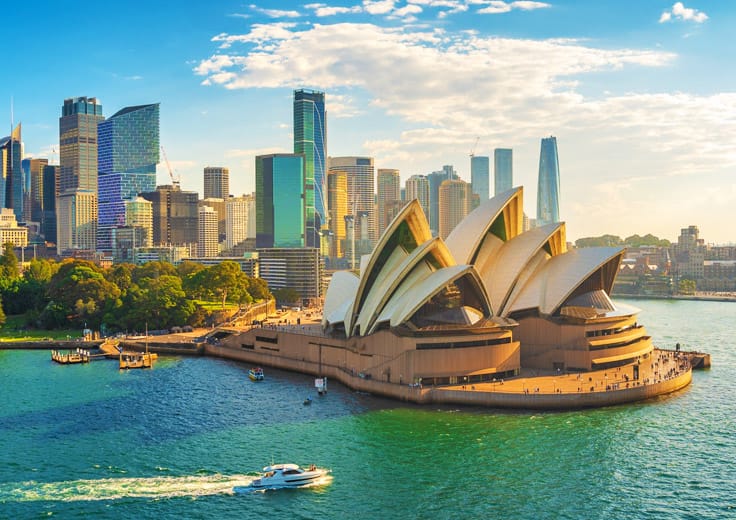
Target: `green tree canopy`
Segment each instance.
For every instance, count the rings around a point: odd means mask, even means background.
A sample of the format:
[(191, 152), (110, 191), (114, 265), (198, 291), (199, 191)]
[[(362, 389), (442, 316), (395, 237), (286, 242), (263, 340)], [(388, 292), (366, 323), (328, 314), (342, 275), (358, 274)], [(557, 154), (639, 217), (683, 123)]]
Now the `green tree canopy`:
[(581, 238), (575, 241), (575, 245), (577, 248), (596, 247), (603, 247), (620, 246), (624, 244), (620, 237), (613, 235), (606, 234), (598, 237), (589, 237)]
[(7, 279), (14, 279), (19, 277), (19, 263), (14, 251), (14, 245), (10, 242), (3, 243), (3, 253), (0, 257), (0, 277)]

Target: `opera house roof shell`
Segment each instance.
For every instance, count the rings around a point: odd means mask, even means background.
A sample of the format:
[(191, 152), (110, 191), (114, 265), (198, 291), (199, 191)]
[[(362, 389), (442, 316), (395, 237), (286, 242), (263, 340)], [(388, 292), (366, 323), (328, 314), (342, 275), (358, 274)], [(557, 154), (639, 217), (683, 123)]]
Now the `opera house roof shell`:
[(543, 317), (561, 315), (600, 316), (617, 310), (608, 297), (624, 252), (623, 248), (592, 248), (567, 250), (564, 223), (555, 223), (523, 232), (523, 188), (517, 187), (484, 202), (455, 227), (445, 241), (432, 236), (425, 216), (418, 201), (409, 202), (389, 225), (371, 254), (361, 260), (360, 277), (345, 271), (335, 273), (326, 294), (322, 327), (344, 327), (346, 337), (367, 335), (383, 327), (408, 327), (414, 330), (439, 326), (472, 325), (483, 320), (507, 323), (519, 313), (533, 312)]

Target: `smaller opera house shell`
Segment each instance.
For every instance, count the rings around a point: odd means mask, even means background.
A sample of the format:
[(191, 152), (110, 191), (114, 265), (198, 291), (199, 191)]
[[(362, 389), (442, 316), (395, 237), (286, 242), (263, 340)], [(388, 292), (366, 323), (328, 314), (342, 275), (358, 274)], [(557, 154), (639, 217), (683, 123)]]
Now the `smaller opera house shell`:
[(322, 326), (326, 336), (345, 343), (343, 369), (365, 377), (393, 383), (470, 384), (522, 375), (605, 369), (639, 362), (649, 357), (653, 349), (651, 339), (636, 321), (637, 308), (616, 304), (608, 297), (625, 250), (621, 248), (594, 248), (567, 250), (564, 223), (555, 223), (523, 232), (523, 191), (520, 186), (484, 202), (463, 220), (444, 241), (432, 236), (424, 213), (416, 200), (409, 202), (385, 230), (372, 254), (361, 259), (360, 276), (346, 271), (334, 273), (325, 298)]

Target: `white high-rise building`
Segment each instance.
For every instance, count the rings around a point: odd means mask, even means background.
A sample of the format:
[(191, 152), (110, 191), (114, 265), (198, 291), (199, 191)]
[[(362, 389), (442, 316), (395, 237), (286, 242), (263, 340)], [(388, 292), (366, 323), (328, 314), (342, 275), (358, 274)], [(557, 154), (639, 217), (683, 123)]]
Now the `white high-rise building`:
[(207, 206), (200, 206), (198, 213), (198, 233), (197, 256), (201, 258), (217, 256), (219, 252), (218, 231), (218, 215), (214, 208)]
[(424, 212), (425, 216), (429, 221), (429, 210), (430, 190), (429, 179), (423, 175), (413, 175), (406, 181), (405, 194), (406, 200), (410, 201), (414, 199), (418, 200)]
[(226, 247), (228, 251), (248, 238), (255, 238), (255, 197), (252, 195), (244, 195), (240, 197), (232, 197), (226, 200)]

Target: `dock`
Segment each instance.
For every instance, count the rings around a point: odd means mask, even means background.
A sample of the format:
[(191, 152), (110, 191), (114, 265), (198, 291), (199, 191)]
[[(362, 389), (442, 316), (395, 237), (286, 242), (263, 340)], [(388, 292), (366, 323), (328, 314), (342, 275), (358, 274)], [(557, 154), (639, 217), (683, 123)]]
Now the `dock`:
[(93, 357), (88, 350), (77, 348), (76, 350), (64, 352), (56, 350), (51, 350), (51, 360), (60, 364), (71, 364), (88, 363)]

